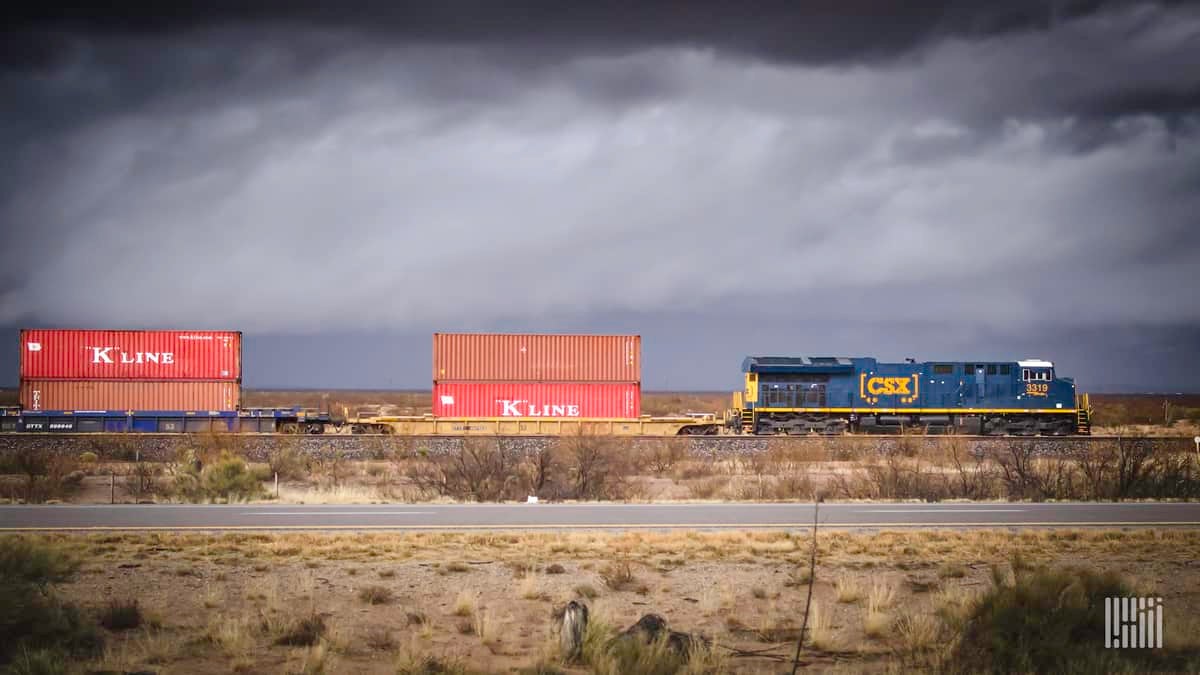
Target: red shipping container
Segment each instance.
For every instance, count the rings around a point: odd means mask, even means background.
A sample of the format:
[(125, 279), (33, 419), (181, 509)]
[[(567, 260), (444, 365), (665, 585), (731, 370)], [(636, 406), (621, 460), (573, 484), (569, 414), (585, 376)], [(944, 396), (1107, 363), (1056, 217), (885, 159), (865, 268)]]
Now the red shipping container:
[(241, 380), (241, 332), (208, 331), (157, 331), (59, 330), (27, 329), (20, 332), (20, 375), (21, 379), (182, 380)]
[(497, 418), (502, 417), (577, 418), (635, 418), (640, 416), (640, 385), (631, 383), (481, 383), (444, 382), (433, 385), (433, 415), (439, 417)]
[(120, 411), (236, 411), (240, 402), (240, 383), (227, 381), (187, 382), (153, 381), (71, 380), (22, 380), (20, 386), (20, 403), (23, 410)]
[(641, 338), (635, 335), (471, 334), (436, 333), (433, 337), (433, 382), (459, 381), (592, 382), (613, 382), (636, 383), (641, 382)]

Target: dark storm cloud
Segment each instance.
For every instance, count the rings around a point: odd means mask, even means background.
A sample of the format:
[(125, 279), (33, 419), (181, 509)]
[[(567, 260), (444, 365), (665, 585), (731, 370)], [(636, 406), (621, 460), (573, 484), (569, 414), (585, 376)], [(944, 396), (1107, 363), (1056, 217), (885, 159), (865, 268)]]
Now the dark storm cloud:
[[(41, 10), (13, 20), (0, 83), (0, 173), (0, 323), (235, 327), (260, 334), (314, 333), (313, 345), (343, 344), (329, 333), (387, 331), (412, 336), (434, 329), (611, 330), (616, 316), (633, 330), (684, 339), (655, 321), (668, 310), (712, 332), (736, 308), (739, 318), (712, 349), (732, 351), (768, 319), (781, 352), (834, 351), (830, 345), (888, 357), (880, 342), (929, 359), (970, 345), (1002, 345), (1069, 344), (1072, 333), (1098, 340), (1113, 326), (1135, 326), (1157, 352), (1200, 323), (1200, 302), (1191, 290), (1200, 259), (1199, 11), (1194, 6), (1139, 3), (915, 5), (873, 14), (866, 3), (793, 3), (780, 7), (688, 3), (565, 12), (560, 3), (427, 7), (299, 4), (282, 13), (227, 4), (182, 5), (167, 15), (125, 6), (81, 14)], [(689, 366), (675, 358), (662, 379)], [(258, 382), (294, 384), (264, 372)]]
[[(342, 28), (373, 33), (378, 37), (443, 44), (537, 44), (579, 48), (713, 47), (742, 51), (755, 56), (790, 61), (828, 62), (886, 57), (935, 38), (953, 35), (978, 37), (1053, 26), (1058, 23), (1128, 2), (1011, 0), (1007, 2), (931, 2), (881, 3), (875, 0), (837, 0), (737, 2), (702, 0), (667, 2), (613, 2), (565, 3), (554, 0), (520, 0), (502, 3), (456, 0), (434, 3), (416, 3), (357, 0), (335, 3), (301, 0), (284, 3), (250, 3), (228, 0), (217, 2), (177, 2), (167, 6), (157, 3), (119, 1), (90, 6), (43, 4), (8, 11), (8, 24), (19, 30), (58, 30), (122, 36), (173, 33), (232, 26), (288, 24), (299, 27)], [(51, 55), (53, 50), (10, 50), (15, 61), (29, 64)]]

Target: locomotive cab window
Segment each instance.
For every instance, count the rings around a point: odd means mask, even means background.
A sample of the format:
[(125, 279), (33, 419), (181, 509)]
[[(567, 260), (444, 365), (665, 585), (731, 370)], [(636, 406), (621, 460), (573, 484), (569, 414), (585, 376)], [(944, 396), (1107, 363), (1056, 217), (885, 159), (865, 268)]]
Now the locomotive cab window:
[(954, 370), (953, 365), (949, 364), (935, 364), (933, 367), (934, 374), (953, 374)]
[(1001, 365), (999, 369), (1001, 375), (1011, 375), (1011, 365)]
[(993, 364), (989, 364), (991, 365), (987, 365), (987, 370), (986, 368), (987, 375), (997, 375), (997, 366)]

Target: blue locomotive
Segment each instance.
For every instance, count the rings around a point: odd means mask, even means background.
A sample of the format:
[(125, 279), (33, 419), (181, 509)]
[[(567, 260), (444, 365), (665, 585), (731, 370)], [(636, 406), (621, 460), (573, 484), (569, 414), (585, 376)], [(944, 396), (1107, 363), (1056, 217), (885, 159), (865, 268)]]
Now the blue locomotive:
[(788, 434), (866, 432), (895, 432), (913, 428), (934, 432), (979, 435), (1065, 435), (1090, 433), (1090, 411), (1086, 394), (1077, 396), (1073, 379), (1056, 376), (1053, 363), (1045, 360), (883, 363), (873, 358), (750, 356), (743, 361), (744, 389), (734, 394), (734, 404), (727, 423), (732, 432), (746, 434)]

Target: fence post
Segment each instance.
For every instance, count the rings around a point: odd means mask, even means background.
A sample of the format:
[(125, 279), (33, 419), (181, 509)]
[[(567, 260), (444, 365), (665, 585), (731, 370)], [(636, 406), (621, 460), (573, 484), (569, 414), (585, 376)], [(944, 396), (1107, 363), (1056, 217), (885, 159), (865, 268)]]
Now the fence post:
[(115, 470), (110, 470), (110, 504), (115, 504)]

